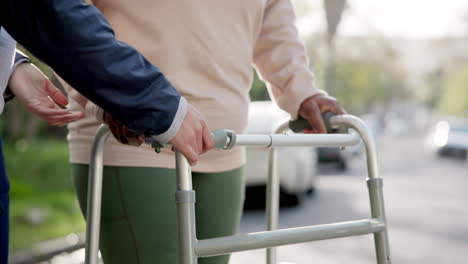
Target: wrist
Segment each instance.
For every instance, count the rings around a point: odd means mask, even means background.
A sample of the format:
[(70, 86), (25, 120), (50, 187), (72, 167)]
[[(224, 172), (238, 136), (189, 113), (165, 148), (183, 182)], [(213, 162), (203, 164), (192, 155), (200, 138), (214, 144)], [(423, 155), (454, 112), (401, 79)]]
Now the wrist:
[(27, 56), (23, 53), (17, 50), (15, 56), (13, 68), (14, 70), (14, 68), (22, 63), (32, 63), (29, 57)]
[(164, 144), (170, 142), (176, 135), (179, 131), (183, 123), (189, 107), (188, 103), (184, 97), (180, 97), (180, 99), (178, 109), (168, 130), (161, 134), (157, 135), (156, 134), (153, 138), (155, 139), (160, 143)]
[[(31, 64), (31, 60), (24, 54), (19, 51), (16, 51), (15, 59), (14, 60), (14, 64), (12, 68), (12, 75), (13, 75), (15, 70), (23, 64), (25, 63), (27, 64)], [(5, 102), (7, 102), (11, 100), (15, 97), (15, 95), (11, 86), (8, 84), (5, 91), (3, 95)], [(10, 78), (11, 80), (11, 75)]]

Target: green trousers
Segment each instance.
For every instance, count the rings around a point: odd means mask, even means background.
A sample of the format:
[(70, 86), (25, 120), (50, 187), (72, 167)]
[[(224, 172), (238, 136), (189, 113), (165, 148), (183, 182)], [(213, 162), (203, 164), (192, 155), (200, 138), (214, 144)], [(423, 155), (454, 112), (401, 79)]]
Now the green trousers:
[[(179, 264), (178, 252), (176, 211), (175, 202), (176, 181), (175, 170), (161, 168), (121, 167), (105, 166), (104, 171), (101, 220), (100, 249), (105, 264)], [(232, 235), (237, 231), (241, 216), (244, 198), (244, 186), (242, 168), (220, 173), (193, 173), (193, 186), (196, 193), (196, 228), (198, 239), (202, 239)], [(87, 205), (88, 165), (72, 164), (72, 177), (82, 212), (85, 215)], [(200, 264), (227, 264), (229, 260), (229, 255), (198, 259)]]

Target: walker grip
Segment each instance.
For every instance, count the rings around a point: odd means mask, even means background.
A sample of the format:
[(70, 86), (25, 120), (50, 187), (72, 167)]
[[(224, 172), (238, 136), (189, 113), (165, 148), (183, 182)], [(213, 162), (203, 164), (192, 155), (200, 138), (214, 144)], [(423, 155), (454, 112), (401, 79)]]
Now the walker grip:
[[(305, 129), (312, 129), (312, 127), (307, 120), (299, 116), (299, 118), (298, 119), (289, 121), (289, 127), (293, 132), (298, 133), (299, 133)], [(335, 133), (338, 131), (337, 130), (333, 128), (330, 122), (331, 117), (337, 115), (331, 112), (326, 112), (321, 114), (328, 133)]]
[(215, 148), (222, 149), (230, 149), (235, 145), (236, 141), (236, 135), (234, 131), (220, 129), (222, 130), (216, 130), (211, 132), (212, 137), (214, 142)]

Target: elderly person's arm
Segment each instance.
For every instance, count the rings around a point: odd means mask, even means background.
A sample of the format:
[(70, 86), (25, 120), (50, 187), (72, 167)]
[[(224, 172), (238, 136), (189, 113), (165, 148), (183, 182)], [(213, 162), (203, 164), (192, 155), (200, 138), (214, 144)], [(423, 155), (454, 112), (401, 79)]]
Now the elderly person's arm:
[(291, 114), (293, 118), (301, 116), (307, 120), (316, 129), (311, 132), (326, 133), (325, 126), (321, 117), (321, 113), (329, 111), (338, 114), (344, 113), (344, 111), (338, 104), (334, 98), (327, 96), (325, 92), (320, 90), (316, 87), (314, 75), (309, 68), (306, 50), (304, 46), (299, 39), (298, 33), (295, 24), (295, 14), (290, 0), (268, 0), (265, 9), (263, 19), (263, 26), (255, 45), (253, 60), (263, 79), (267, 80), (267, 85), (270, 93), (278, 105), (283, 109)]

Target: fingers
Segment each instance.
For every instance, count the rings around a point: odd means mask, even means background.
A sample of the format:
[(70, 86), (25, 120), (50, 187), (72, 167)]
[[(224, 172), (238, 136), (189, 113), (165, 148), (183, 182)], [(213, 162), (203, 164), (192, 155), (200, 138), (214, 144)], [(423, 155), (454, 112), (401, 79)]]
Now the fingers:
[(299, 112), (300, 116), (306, 119), (312, 127), (312, 129), (307, 129), (302, 132), (304, 133), (327, 133), (323, 118), (322, 117), (322, 113), (329, 112), (340, 115), (347, 113), (340, 105), (335, 98), (321, 94), (319, 94), (310, 97), (303, 101), (300, 107)]
[(314, 129), (303, 129), (301, 132), (304, 134), (314, 134), (318, 132)]
[(181, 150), (181, 151), (187, 159), (191, 166), (195, 166), (197, 163), (199, 158), (199, 154), (194, 151), (193, 148), (189, 148), (191, 147)]
[(68, 85), (68, 89), (67, 92), (69, 97), (74, 101), (78, 103), (81, 107), (85, 108), (88, 101), (88, 99), (80, 94), (80, 93), (67, 84), (65, 85)]
[(62, 126), (68, 124), (68, 123), (76, 121), (83, 118), (84, 114), (81, 112), (75, 112), (69, 111), (66, 113), (54, 115), (42, 116), (39, 115), (40, 117), (51, 125), (56, 126)]
[(199, 157), (200, 153), (198, 150), (198, 146), (196, 146), (196, 144), (187, 143), (180, 142), (179, 139), (177, 140), (172, 140), (171, 143), (175, 149), (176, 149), (182, 153), (187, 159), (191, 166), (195, 166), (197, 164)]
[(140, 136), (138, 136), (129, 129), (125, 127), (124, 128), (124, 135), (127, 139), (129, 145), (134, 146), (140, 146), (144, 141), (144, 139)]
[(128, 139), (128, 144), (132, 146), (139, 147), (137, 146), (143, 145), (141, 144), (145, 141), (140, 140), (138, 137), (127, 137)]
[(195, 139), (194, 137), (195, 149), (196, 153), (199, 155), (203, 153), (203, 127), (201, 123), (196, 123), (194, 133), (195, 131)]
[(123, 144), (127, 144), (133, 146), (140, 146), (144, 141), (144, 137), (140, 136), (139, 136), (129, 129), (124, 125), (120, 122), (112, 117), (110, 114), (106, 113), (105, 112), (105, 116), (104, 120), (108, 125), (114, 137), (115, 137), (117, 141)]
[(68, 101), (65, 95), (48, 80), (46, 80), (48, 79), (44, 80), (45, 84), (46, 93), (57, 103), (62, 106), (66, 106), (68, 105)]
[(203, 115), (198, 112), (194, 107), (189, 104), (187, 110), (184, 120), (178, 132), (170, 142), (176, 149), (183, 153), (191, 165), (193, 166), (197, 163), (199, 156), (208, 150), (212, 148), (214, 144), (212, 140), (211, 135), (205, 121)]
[(313, 103), (308, 105), (306, 109), (304, 109), (301, 113), (302, 117), (307, 120), (313, 129), (312, 130), (316, 133), (325, 133), (327, 132), (326, 127), (322, 118), (321, 112), (317, 104)]
[[(191, 157), (187, 157), (192, 165), (196, 164), (199, 158), (199, 157), (203, 152), (203, 139), (202, 141), (203, 135), (203, 128), (200, 123), (196, 123), (198, 124), (194, 124), (195, 128), (193, 132), (194, 132), (193, 138), (192, 141), (193, 142), (192, 146), (189, 146)], [(196, 156), (193, 155), (195, 154)]]
[(204, 119), (202, 115), (197, 109), (192, 106), (190, 106), (188, 114), (189, 120), (192, 124), (193, 127), (192, 130), (194, 133), (192, 141), (193, 141), (195, 147), (194, 151), (199, 155), (203, 153), (204, 153), (204, 136), (206, 124)]
[(64, 106), (68, 104), (68, 102), (64, 94), (51, 83), (43, 73), (32, 64), (21, 64), (20, 66), (16, 67), (13, 74), (10, 79), (10, 87), (18, 99), (28, 110), (47, 122), (52, 125), (61, 126), (73, 121), (83, 118), (85, 114), (78, 112), (72, 112), (66, 109), (59, 108), (59, 105)]
[(186, 158), (190, 164), (191, 166), (195, 166), (197, 164), (199, 157), (199, 152), (195, 151), (197, 147), (193, 144), (192, 143), (194, 142), (183, 142), (187, 139), (186, 138), (182, 138), (182, 134), (178, 133), (174, 139), (170, 142), (172, 145), (174, 149), (176, 149), (182, 153)]
[(35, 109), (34, 113), (40, 116), (41, 118), (49, 116), (62, 115), (63, 115), (73, 112), (67, 109), (55, 108), (37, 108), (39, 109)]
[(336, 100), (335, 98), (330, 97), (326, 97), (326, 100), (319, 100), (319, 107), (322, 113), (327, 112), (331, 112), (338, 115), (346, 114), (346, 112), (339, 104)]
[(123, 126), (113, 119), (111, 122), (108, 122), (108, 125), (113, 135), (117, 141), (123, 144), (128, 144), (128, 141), (124, 134)]
[(203, 148), (202, 153), (204, 153), (208, 151), (214, 147), (214, 142), (211, 133), (205, 123), (203, 126), (203, 139), (202, 137), (203, 143)]

